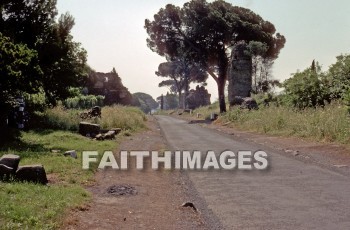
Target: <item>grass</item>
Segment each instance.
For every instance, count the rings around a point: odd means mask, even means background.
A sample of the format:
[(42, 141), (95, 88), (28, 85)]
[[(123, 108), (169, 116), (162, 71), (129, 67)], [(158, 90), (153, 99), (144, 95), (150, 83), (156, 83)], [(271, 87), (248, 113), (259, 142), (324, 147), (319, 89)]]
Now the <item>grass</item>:
[[(146, 120), (146, 116), (139, 108), (127, 106), (116, 105), (112, 106), (103, 107), (101, 113), (102, 114), (101, 118), (93, 118), (87, 121), (100, 124), (103, 129), (114, 128), (120, 128), (124, 130), (136, 131), (145, 128), (144, 121)], [(83, 120), (79, 117), (82, 110), (72, 109), (68, 110), (61, 106), (60, 106), (49, 109), (42, 113), (37, 113), (37, 119), (36, 126), (47, 128), (63, 130), (77, 131), (79, 126), (79, 122)]]
[[(42, 114), (46, 119), (47, 126), (53, 128), (63, 130), (43, 129), (39, 129), (26, 132), (22, 132), (19, 139), (7, 142), (0, 146), (0, 156), (8, 153), (19, 155), (21, 159), (20, 165), (33, 164), (43, 164), (51, 184), (47, 186), (17, 182), (7, 183), (0, 182), (0, 229), (55, 229), (59, 228), (65, 215), (71, 209), (79, 207), (90, 200), (92, 196), (83, 188), (94, 183), (94, 174), (98, 164), (94, 164), (92, 168), (88, 170), (83, 170), (81, 156), (82, 151), (98, 151), (100, 154), (108, 150), (115, 150), (123, 135), (126, 136), (130, 135), (134, 132), (144, 128), (145, 115), (137, 109), (130, 107), (117, 106), (112, 107), (103, 108), (102, 113), (102, 119), (97, 120), (103, 128), (108, 128), (119, 127), (123, 129), (122, 135), (117, 135), (117, 140), (97, 141), (89, 139), (69, 130), (75, 130), (79, 121), (79, 111), (75, 110), (65, 110), (61, 107), (51, 109)], [(63, 153), (68, 150), (76, 150), (78, 154), (78, 159), (63, 156)], [(51, 150), (60, 150), (58, 152)]]
[[(343, 143), (344, 144), (349, 144), (350, 140), (350, 117), (346, 107), (338, 103), (334, 103), (321, 108), (310, 108), (302, 110), (297, 110), (290, 107), (279, 106), (281, 107), (272, 106), (266, 107), (260, 106), (260, 109), (251, 111), (234, 108), (223, 114), (221, 114), (216, 122), (221, 124), (230, 123), (228, 125), (239, 129), (275, 135), (286, 136), (295, 136), (318, 141)], [(209, 106), (199, 108), (194, 111), (193, 116), (196, 116), (196, 113), (200, 113), (206, 118), (208, 118), (212, 112), (218, 113), (219, 109), (218, 104), (215, 103)]]
[(33, 184), (18, 183), (8, 184), (2, 184), (0, 181), (0, 229), (57, 229), (60, 224), (57, 220), (63, 217), (66, 212), (67, 208), (74, 208), (90, 200), (90, 194), (77, 185), (73, 186), (60, 185), (54, 186), (40, 186)]

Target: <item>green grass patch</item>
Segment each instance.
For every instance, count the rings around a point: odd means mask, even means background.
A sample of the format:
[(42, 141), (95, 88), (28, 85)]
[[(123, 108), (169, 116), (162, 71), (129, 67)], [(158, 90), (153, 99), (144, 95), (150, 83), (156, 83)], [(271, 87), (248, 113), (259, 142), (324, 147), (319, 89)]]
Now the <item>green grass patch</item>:
[[(101, 118), (92, 118), (85, 121), (100, 124), (103, 129), (116, 128), (120, 128), (124, 130), (138, 131), (139, 130), (145, 128), (146, 115), (138, 108), (129, 106), (113, 105), (115, 106), (110, 106), (102, 107)], [(80, 117), (80, 114), (85, 110), (71, 109), (66, 109), (61, 106), (56, 106), (58, 107), (51, 108), (41, 113), (40, 112), (36, 113), (34, 127), (48, 128), (58, 130), (64, 130), (77, 131), (79, 127), (79, 122), (83, 121)]]
[[(92, 199), (90, 195), (84, 188), (85, 185), (89, 185), (94, 183), (94, 173), (96, 172), (97, 164), (93, 164), (90, 170), (82, 170), (82, 158), (81, 153), (84, 151), (97, 151), (101, 154), (105, 151), (112, 151), (116, 150), (119, 142), (125, 136), (130, 136), (134, 132), (145, 128), (145, 124), (146, 116), (138, 109), (131, 107), (115, 106), (113, 107), (107, 107), (102, 109), (102, 118), (96, 121), (103, 129), (112, 128), (122, 128), (121, 134), (117, 135), (117, 140), (96, 141), (82, 136), (77, 133), (67, 130), (76, 130), (80, 121), (79, 110), (66, 110), (62, 107), (58, 107), (48, 110), (43, 114), (39, 114), (39, 121), (45, 121), (38, 127), (49, 127), (52, 129), (38, 129), (33, 131), (21, 132), (20, 138), (0, 145), (0, 156), (7, 154), (15, 154), (21, 157), (20, 165), (35, 164), (43, 164), (50, 182), (49, 186), (45, 186), (25, 183), (4, 183), (0, 182), (0, 229), (55, 229), (59, 228), (66, 213), (72, 208), (78, 207)], [(63, 156), (63, 153), (69, 150), (76, 150), (78, 154), (78, 159)]]
[(223, 123), (230, 122), (232, 123), (230, 125), (241, 129), (276, 135), (289, 136), (295, 136), (319, 141), (334, 142), (348, 144), (350, 140), (350, 117), (345, 107), (337, 104), (326, 105), (324, 108), (308, 108), (303, 110), (299, 110), (287, 107), (278, 107), (274, 106), (266, 107), (262, 107), (258, 110), (253, 110), (251, 111), (235, 108), (219, 117), (219, 122)]
[(79, 186), (67, 186), (63, 185), (51, 186), (42, 186), (33, 184), (19, 183), (0, 183), (0, 229), (57, 229), (60, 224), (60, 219), (66, 214), (67, 208), (73, 208), (82, 205), (90, 199), (90, 194)]

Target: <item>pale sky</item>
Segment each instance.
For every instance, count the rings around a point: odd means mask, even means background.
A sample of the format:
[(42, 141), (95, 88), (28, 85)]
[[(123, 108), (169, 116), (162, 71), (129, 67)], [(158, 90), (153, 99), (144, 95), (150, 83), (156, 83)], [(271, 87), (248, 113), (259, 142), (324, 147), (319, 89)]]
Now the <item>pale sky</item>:
[[(182, 0), (125, 0), (58, 0), (58, 9), (60, 13), (70, 12), (75, 18), (76, 24), (72, 32), (75, 41), (81, 42), (83, 47), (88, 51), (88, 64), (98, 72), (109, 72), (115, 67), (124, 84), (131, 93), (144, 92), (156, 97), (167, 92), (167, 88), (159, 88), (158, 84), (162, 79), (154, 74), (160, 62), (166, 61), (147, 47), (146, 42), (147, 35), (143, 27), (145, 19), (153, 19), (153, 15), (168, 3), (181, 6), (188, 1)], [(284, 35), (287, 41), (273, 67), (273, 75), (275, 79), (284, 80), (299, 69), (303, 70), (309, 66), (314, 58), (323, 66), (323, 70), (327, 70), (329, 65), (333, 64), (339, 54), (350, 53), (350, 0), (235, 0), (227, 0), (227, 2), (250, 9), (275, 25), (277, 31)], [(212, 102), (217, 99), (217, 91), (216, 84), (209, 76), (208, 87)]]

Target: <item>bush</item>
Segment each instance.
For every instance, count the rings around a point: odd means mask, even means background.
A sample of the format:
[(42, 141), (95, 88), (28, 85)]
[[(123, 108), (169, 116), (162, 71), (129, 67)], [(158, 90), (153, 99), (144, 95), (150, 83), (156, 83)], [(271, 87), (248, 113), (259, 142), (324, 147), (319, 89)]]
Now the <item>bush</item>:
[(330, 102), (330, 94), (329, 87), (324, 80), (326, 76), (320, 72), (320, 66), (317, 70), (309, 68), (301, 72), (294, 74), (292, 78), (288, 79), (283, 83), (284, 91), (284, 96), (281, 97), (283, 104), (290, 105), (300, 109), (311, 107), (323, 106), (327, 103), (324, 102)]
[(79, 95), (74, 97), (66, 99), (63, 103), (66, 108), (71, 109), (87, 109), (91, 108), (95, 106), (101, 106), (101, 108), (104, 104), (104, 101), (105, 97), (100, 95), (94, 96), (96, 95), (85, 95), (87, 96), (81, 95)]
[(128, 130), (135, 131), (141, 129), (145, 127), (146, 116), (145, 115), (139, 108), (126, 106), (116, 105), (115, 106), (111, 106), (105, 107), (102, 108), (102, 117), (100, 121), (98, 122), (100, 123), (102, 128), (104, 129), (113, 128), (121, 128), (124, 130)]
[(344, 103), (347, 107), (347, 110), (350, 115), (350, 89), (342, 95), (342, 100), (343, 98)]
[[(117, 106), (102, 107), (102, 118), (93, 118), (87, 121), (100, 124), (103, 129), (116, 128), (120, 128), (126, 130), (135, 131), (145, 127), (146, 116), (139, 108), (133, 107), (116, 105)], [(41, 128), (59, 130), (64, 130), (77, 131), (79, 127), (79, 123), (83, 120), (80, 118), (80, 114), (84, 111), (75, 109), (67, 109), (62, 106), (58, 106), (53, 108), (48, 109), (43, 112), (37, 112), (33, 122), (36, 124), (31, 124), (32, 128)]]

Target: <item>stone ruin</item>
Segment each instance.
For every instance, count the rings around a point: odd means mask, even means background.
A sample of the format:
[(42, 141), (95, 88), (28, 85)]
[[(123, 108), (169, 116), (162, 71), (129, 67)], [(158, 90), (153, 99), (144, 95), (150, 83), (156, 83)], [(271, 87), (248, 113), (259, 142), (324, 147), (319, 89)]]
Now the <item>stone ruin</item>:
[(189, 92), (189, 94), (187, 97), (187, 108), (190, 109), (194, 109), (199, 107), (204, 106), (210, 105), (211, 102), (210, 101), (211, 94), (209, 94), (207, 88), (206, 90), (204, 86), (199, 87), (198, 84), (195, 90), (191, 89)]
[(87, 122), (80, 122), (79, 125), (79, 133), (83, 136), (89, 137), (96, 140), (110, 140), (114, 139), (116, 135), (120, 133), (122, 131), (121, 128), (114, 128), (107, 130), (105, 130), (101, 129), (100, 125)]
[(3, 155), (0, 159), (0, 181), (8, 181), (12, 180), (24, 182), (29, 182), (41, 184), (46, 185), (48, 182), (45, 170), (43, 166), (41, 165), (31, 165), (19, 166), (20, 158), (19, 156), (11, 154), (6, 154), (8, 155)]
[(257, 109), (257, 105), (254, 99), (250, 98), (252, 89), (252, 60), (251, 56), (248, 52), (247, 48), (247, 44), (243, 41), (237, 43), (234, 47), (232, 51), (231, 66), (228, 79), (229, 83), (228, 88), (228, 97), (230, 106), (239, 105), (243, 108), (252, 109)]
[(95, 118), (96, 117), (101, 118), (101, 107), (97, 106), (94, 107), (90, 109), (90, 110), (86, 112), (82, 112), (80, 115), (80, 118), (84, 120), (87, 119)]
[(122, 84), (122, 81), (117, 72), (113, 69), (110, 73), (95, 72), (91, 72), (88, 77), (87, 84), (87, 89), (89, 94), (97, 95), (101, 95), (105, 96), (104, 103), (106, 105), (118, 104), (127, 105), (132, 105), (132, 96), (128, 89)]

